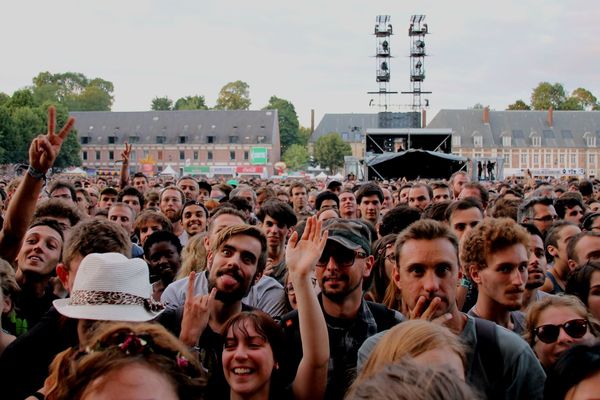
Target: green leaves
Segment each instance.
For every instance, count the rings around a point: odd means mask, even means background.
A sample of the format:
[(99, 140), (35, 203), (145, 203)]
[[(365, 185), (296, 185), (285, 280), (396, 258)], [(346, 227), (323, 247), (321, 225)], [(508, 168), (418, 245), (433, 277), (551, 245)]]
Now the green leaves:
[(338, 168), (344, 166), (344, 156), (351, 155), (352, 150), (349, 144), (343, 141), (338, 132), (332, 132), (318, 138), (315, 145), (315, 160), (323, 167), (327, 167), (333, 175), (336, 172)]

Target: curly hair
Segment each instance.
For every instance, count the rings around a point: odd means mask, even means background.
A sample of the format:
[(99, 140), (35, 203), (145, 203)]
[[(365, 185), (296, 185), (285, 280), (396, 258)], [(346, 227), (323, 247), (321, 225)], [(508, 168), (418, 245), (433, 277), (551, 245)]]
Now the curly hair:
[(526, 230), (510, 218), (486, 218), (465, 236), (460, 249), (460, 258), (462, 266), (477, 265), (483, 267), (486, 265), (486, 256), (516, 244), (522, 244), (529, 255), (529, 236)]
[(59, 353), (51, 364), (49, 380), (51, 387), (46, 397), (47, 400), (81, 399), (89, 385), (111, 372), (136, 364), (147, 366), (159, 374), (166, 376), (173, 386), (180, 399), (201, 399), (207, 379), (205, 373), (196, 357), (190, 352), (186, 346), (159, 324), (144, 323), (136, 324), (110, 323), (100, 328), (90, 340), (91, 346), (82, 353), (75, 347)]

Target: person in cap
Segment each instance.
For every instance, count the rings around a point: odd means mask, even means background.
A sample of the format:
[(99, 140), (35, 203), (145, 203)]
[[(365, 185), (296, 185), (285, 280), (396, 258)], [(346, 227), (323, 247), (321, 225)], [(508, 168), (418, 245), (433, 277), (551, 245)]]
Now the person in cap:
[[(325, 222), (322, 229), (328, 231), (328, 238), (325, 248), (316, 264), (316, 274), (321, 290), (319, 300), (326, 319), (329, 338), (330, 359), (325, 399), (341, 399), (352, 382), (348, 377), (356, 368), (358, 349), (368, 337), (393, 326), (403, 319), (400, 314), (381, 305), (363, 300), (362, 280), (369, 276), (375, 260), (371, 253), (371, 233), (366, 223), (360, 220), (334, 219)], [(295, 373), (302, 357), (299, 318), (297, 310), (283, 316), (281, 323), (285, 331), (288, 354), (285, 370), (292, 378)]]

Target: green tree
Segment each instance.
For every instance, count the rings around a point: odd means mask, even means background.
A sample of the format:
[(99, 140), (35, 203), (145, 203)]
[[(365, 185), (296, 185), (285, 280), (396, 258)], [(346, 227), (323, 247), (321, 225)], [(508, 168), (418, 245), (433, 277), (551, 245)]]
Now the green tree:
[(34, 99), (33, 93), (28, 89), (20, 89), (22, 90), (15, 91), (9, 101), (7, 101), (7, 106), (12, 109), (24, 107), (34, 107), (36, 103)]
[(282, 158), (285, 163), (289, 169), (294, 170), (298, 170), (302, 169), (308, 165), (309, 159), (309, 155), (308, 151), (306, 147), (299, 144), (292, 144), (284, 153)]
[(482, 109), (484, 108), (483, 104), (479, 103), (477, 103), (471, 108), (474, 109)]
[(298, 143), (304, 146), (308, 146), (309, 141), (312, 134), (311, 129), (307, 127), (300, 126), (298, 131), (298, 135), (299, 141)]
[(296, 144), (300, 142), (299, 133), (299, 123), (297, 114), (294, 106), (290, 101), (273, 96), (270, 97), (268, 105), (263, 108), (263, 110), (272, 109), (278, 110), (279, 127), (281, 148), (284, 153), (292, 144)]
[(578, 105), (580, 110), (589, 110), (598, 108), (598, 100), (589, 90), (580, 87), (573, 91), (569, 100), (573, 99)]
[(84, 74), (72, 72), (53, 74), (49, 72), (42, 72), (33, 78), (33, 93), (36, 104), (40, 105), (48, 101), (54, 104), (63, 104), (71, 111), (110, 111), (114, 100), (113, 94), (114, 88), (112, 83), (100, 78), (89, 79)]
[(0, 93), (0, 106), (1, 106), (7, 103), (11, 100), (11, 97), (5, 93), (1, 92)]
[(239, 80), (237, 81), (228, 83), (220, 90), (215, 109), (224, 110), (248, 110), (250, 106), (251, 102), (249, 95), (249, 84)]
[(565, 90), (562, 84), (558, 83), (552, 84), (548, 82), (541, 82), (533, 91), (531, 97), (531, 107), (535, 110), (546, 110), (551, 107), (557, 110), (562, 109), (563, 105), (567, 98)]
[[(63, 143), (61, 150), (56, 159), (54, 164), (54, 168), (65, 168), (73, 166), (79, 166), (83, 163), (80, 157), (81, 148), (76, 131), (72, 130)], [(56, 115), (57, 121), (56, 126), (60, 127), (64, 125), (69, 117), (69, 113), (66, 107), (61, 105), (56, 105)], [(46, 113), (49, 104), (44, 104), (39, 109), (43, 118), (42, 121), (45, 121)]]
[(173, 110), (209, 110), (205, 103), (205, 99), (204, 96), (197, 95), (195, 96), (188, 96), (183, 98), (179, 98), (175, 103)]
[(351, 155), (351, 148), (349, 144), (343, 141), (338, 132), (332, 132), (320, 137), (315, 144), (315, 160), (322, 166), (328, 168), (332, 174), (336, 172), (338, 168), (344, 166), (344, 156)]
[(507, 108), (507, 110), (529, 110), (532, 108), (522, 100), (520, 99), (515, 102), (516, 103), (510, 104)]
[(166, 96), (162, 97), (155, 97), (152, 101), (151, 105), (151, 109), (154, 111), (161, 111), (172, 110), (173, 101)]

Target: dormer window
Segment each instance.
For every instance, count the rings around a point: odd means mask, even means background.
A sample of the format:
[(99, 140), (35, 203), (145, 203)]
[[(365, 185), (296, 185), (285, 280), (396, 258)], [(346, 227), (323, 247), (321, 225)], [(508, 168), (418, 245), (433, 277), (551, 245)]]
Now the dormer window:
[(587, 147), (596, 147), (596, 136), (593, 135), (589, 132), (587, 132), (583, 135), (585, 139)]
[(502, 139), (502, 143), (503, 147), (510, 147), (511, 145), (511, 139), (513, 139), (509, 136), (503, 136)]
[(473, 142), (475, 147), (482, 147), (483, 143), (483, 139), (481, 135), (477, 134), (478, 135), (473, 136)]
[(536, 147), (540, 147), (541, 145), (541, 137), (539, 136), (532, 136), (532, 146)]

